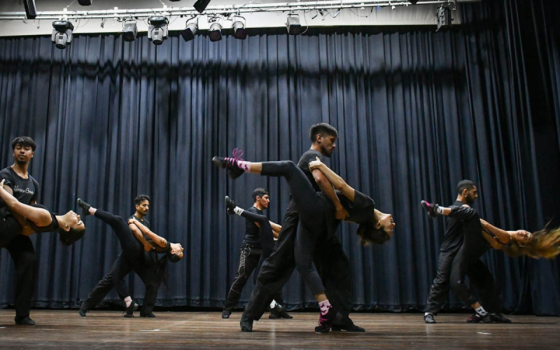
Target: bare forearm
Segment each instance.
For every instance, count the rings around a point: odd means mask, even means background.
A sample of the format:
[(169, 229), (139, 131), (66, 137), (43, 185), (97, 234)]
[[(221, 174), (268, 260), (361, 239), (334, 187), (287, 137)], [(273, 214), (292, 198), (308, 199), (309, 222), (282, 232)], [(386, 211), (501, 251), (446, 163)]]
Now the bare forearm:
[(511, 238), (510, 232), (496, 227), (492, 225), (486, 221), (482, 219), (480, 219), (481, 224), (483, 229), (484, 230), (492, 234), (498, 238), (501, 242), (508, 242), (512, 239)]
[(139, 228), (141, 232), (148, 236), (148, 237), (154, 241), (154, 243), (161, 247), (165, 247), (167, 245), (167, 241), (162, 237), (161, 237), (153, 232), (144, 225), (139, 221), (138, 220), (134, 220), (134, 224)]
[(355, 198), (355, 190), (350, 186), (346, 183), (344, 179), (333, 171), (326, 165), (324, 163), (318, 168), (335, 189), (339, 190), (344, 196), (353, 202)]
[(324, 164), (322, 164), (318, 169), (322, 172), (334, 188), (339, 189), (339, 190), (346, 184), (344, 180), (337, 174)]
[(279, 225), (271, 221), (269, 221), (270, 224), (273, 231), (278, 232), (280, 231), (282, 227)]
[(9, 209), (13, 214), (18, 214), (32, 221), (39, 226), (45, 226), (49, 225), (52, 221), (50, 213), (45, 209), (33, 207), (22, 203), (17, 200), (12, 194), (7, 191), (5, 186), (4, 188), (0, 188), (0, 197), (4, 202)]
[(342, 206), (338, 197), (336, 194), (334, 189), (330, 182), (326, 181), (322, 181), (324, 182), (318, 182), (318, 184), (321, 190), (332, 202), (335, 206), (336, 209), (341, 208)]
[[(137, 239), (145, 246), (149, 244), (144, 237), (142, 233), (139, 229), (135, 229), (137, 230), (131, 230), (133, 233), (136, 239)], [(133, 226), (134, 224), (130, 225), (128, 226)]]

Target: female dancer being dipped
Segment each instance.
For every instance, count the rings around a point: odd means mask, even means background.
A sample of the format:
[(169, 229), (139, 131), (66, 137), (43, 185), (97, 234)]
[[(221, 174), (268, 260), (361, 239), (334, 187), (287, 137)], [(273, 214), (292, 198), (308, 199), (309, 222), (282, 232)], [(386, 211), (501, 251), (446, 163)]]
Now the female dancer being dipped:
[(79, 215), (72, 211), (68, 211), (65, 215), (56, 215), (47, 210), (44, 206), (37, 204), (26, 205), (20, 202), (12, 195), (4, 189), (4, 179), (0, 183), (0, 197), (6, 205), (2, 210), (9, 210), (9, 213), (2, 214), (5, 220), (11, 223), (4, 227), (10, 227), (10, 229), (6, 229), (0, 232), (0, 241), (7, 242), (19, 234), (28, 236), (34, 233), (38, 233), (56, 231), (59, 233), (61, 242), (66, 245), (70, 245), (82, 238), (85, 233), (85, 226)]

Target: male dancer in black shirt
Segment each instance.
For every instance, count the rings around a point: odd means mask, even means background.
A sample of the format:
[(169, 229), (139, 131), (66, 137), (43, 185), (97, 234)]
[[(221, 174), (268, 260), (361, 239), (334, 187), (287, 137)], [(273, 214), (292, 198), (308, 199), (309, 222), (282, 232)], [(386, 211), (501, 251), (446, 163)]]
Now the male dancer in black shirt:
[[(261, 188), (257, 188), (253, 191), (252, 196), (254, 203), (252, 207), (245, 210), (236, 206), (237, 205), (226, 196), (226, 201), (227, 213), (230, 215), (236, 214), (246, 219), (246, 226), (245, 237), (241, 249), (240, 261), (237, 274), (228, 294), (222, 315), (222, 318), (226, 319), (230, 317), (231, 311), (237, 304), (241, 295), (242, 290), (254, 269), (256, 268), (261, 257), (266, 258), (272, 253), (272, 238), (277, 238), (282, 227), (270, 221), (263, 213), (263, 210), (267, 209), (270, 202), (270, 198), (268, 190)], [(276, 304), (271, 313), (272, 318), (291, 318), (282, 307), (283, 303), (281, 295), (281, 290), (273, 296)]]
[[(436, 323), (434, 315), (438, 313), (442, 307), (449, 293), (451, 268), (453, 261), (463, 242), (465, 223), (460, 218), (454, 217), (448, 217), (447, 220), (448, 227), (442, 244), (440, 250), (437, 273), (430, 290), (424, 319), (426, 323)], [(472, 205), (478, 196), (477, 186), (470, 180), (461, 180), (457, 186), (458, 195), (453, 206)]]
[[(6, 248), (14, 261), (16, 270), (15, 304), (16, 310), (15, 323), (19, 325), (35, 325), (35, 322), (29, 317), (32, 298), (34, 293), (37, 276), (37, 261), (33, 245), (29, 237), (24, 235), (18, 235), (7, 242), (0, 242), (0, 248)], [(37, 203), (39, 192), (39, 184), (28, 172), (29, 164), (34, 155), (36, 149), (36, 145), (32, 138), (25, 136), (14, 138), (12, 144), (14, 163), (12, 166), (5, 168), (0, 171), (0, 178), (5, 180), (5, 190), (11, 194), (20, 202), (26, 204), (33, 204)], [(9, 228), (3, 227), (7, 221), (1, 219), (10, 214), (4, 203), (0, 203), (0, 230), (4, 230)]]
[[(126, 310), (124, 317), (133, 317), (133, 311), (137, 309), (138, 305), (133, 302), (124, 279), (133, 269), (128, 263), (121, 252), (112, 266), (110, 272), (103, 277), (90, 293), (88, 297), (82, 304), (80, 308), (79, 313), (82, 317), (86, 316), (89, 309), (94, 308), (114, 287), (121, 299), (125, 302)], [(141, 194), (134, 199), (136, 211), (129, 219), (136, 219), (149, 229), (150, 223), (145, 217), (149, 211), (150, 199), (147, 195)], [(149, 242), (136, 225), (128, 225), (136, 238), (143, 244), (146, 251), (154, 249), (152, 244)], [(141, 317), (154, 317), (150, 309), (146, 312), (141, 312)]]

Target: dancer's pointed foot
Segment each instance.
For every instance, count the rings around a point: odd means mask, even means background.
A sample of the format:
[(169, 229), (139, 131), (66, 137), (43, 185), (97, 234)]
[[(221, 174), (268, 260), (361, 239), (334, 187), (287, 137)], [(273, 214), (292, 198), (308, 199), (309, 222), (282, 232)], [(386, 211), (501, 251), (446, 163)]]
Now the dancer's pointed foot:
[(79, 206), (82, 210), (82, 217), (86, 217), (86, 216), (90, 215), (89, 210), (91, 207), (91, 205), (87, 203), (80, 198), (79, 199), (78, 197), (77, 202)]
[(239, 167), (238, 162), (243, 161), (241, 157), (243, 155), (243, 151), (237, 149), (234, 149), (232, 157), (220, 157), (216, 156), (212, 158), (212, 162), (217, 166), (226, 169), (228, 176), (233, 179), (236, 179), (242, 175), (245, 171)]

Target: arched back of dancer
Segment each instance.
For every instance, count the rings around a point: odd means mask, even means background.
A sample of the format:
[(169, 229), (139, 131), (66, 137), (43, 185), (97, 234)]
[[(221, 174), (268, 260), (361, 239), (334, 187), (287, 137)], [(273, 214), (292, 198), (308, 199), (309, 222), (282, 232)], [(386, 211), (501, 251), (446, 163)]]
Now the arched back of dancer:
[[(78, 203), (83, 210), (83, 216), (92, 215), (111, 226), (112, 230), (117, 236), (121, 245), (123, 263), (120, 268), (125, 268), (136, 272), (145, 285), (145, 291), (144, 304), (141, 310), (141, 317), (156, 317), (153, 313), (153, 308), (156, 302), (158, 290), (164, 276), (167, 260), (174, 262), (180, 261), (183, 257), (183, 249), (180, 243), (170, 243), (164, 238), (157, 235), (135, 218), (132, 218), (127, 221), (123, 218), (93, 207), (79, 198)], [(155, 251), (146, 251), (143, 244), (133, 233), (131, 229), (131, 225), (135, 226), (153, 242), (155, 246), (161, 248), (159, 250), (165, 253), (164, 257), (160, 259)], [(115, 287), (119, 295), (125, 295), (127, 291), (123, 290), (126, 286), (117, 282), (122, 280), (122, 273), (117, 268), (114, 288)], [(131, 299), (126, 301), (128, 310), (134, 307)], [(87, 307), (93, 307), (88, 303)]]
[[(263, 210), (267, 210), (270, 202), (270, 196), (268, 190), (263, 188), (257, 188), (252, 192), (253, 206), (248, 209), (243, 209), (237, 206), (227, 195), (225, 199), (226, 205), (226, 211), (228, 215), (238, 215), (245, 218), (246, 224), (245, 236), (240, 251), (240, 260), (236, 276), (228, 293), (222, 314), (222, 318), (229, 318), (232, 310), (238, 303), (243, 288), (249, 279), (250, 276), (257, 266), (261, 258), (266, 259), (271, 253), (273, 249), (273, 238), (277, 239), (281, 230), (281, 226), (272, 222), (263, 214)], [(273, 296), (275, 305), (271, 307), (271, 313), (270, 318), (292, 318), (283, 308), (283, 302), (281, 290)]]
[[(488, 249), (492, 248), (502, 250), (513, 255), (522, 254), (536, 258), (541, 257), (552, 258), (560, 254), (560, 229), (544, 230), (533, 234), (524, 230), (506, 231), (496, 227), (481, 219), (476, 211), (467, 205), (444, 207), (424, 201), (421, 204), (431, 218), (441, 215), (458, 218), (465, 223), (464, 240), (452, 263), (450, 280), (452, 289), (465, 304), (472, 306), (476, 313), (466, 322), (491, 322), (508, 323), (512, 322), (501, 313), (502, 301), (499, 288), (495, 282), (492, 275), (480, 258)], [(472, 287), (477, 291), (479, 297), (475, 296), (465, 283), (465, 276), (468, 276)]]
[[(212, 162), (228, 170), (230, 177), (236, 178), (245, 172), (256, 173), (265, 176), (280, 176), (285, 178), (290, 188), (291, 193), (299, 211), (300, 219), (297, 232), (294, 252), (297, 270), (315, 296), (321, 308), (321, 315), (316, 332), (327, 332), (333, 324), (341, 321), (341, 315), (333, 308), (327, 297), (325, 288), (313, 262), (317, 240), (326, 240), (329, 232), (333, 232), (329, 225), (330, 217), (335, 211), (333, 203), (321, 192), (316, 192), (301, 169), (290, 161), (268, 162), (256, 163), (242, 160), (237, 157), (229, 158), (214, 157)], [(355, 206), (349, 209), (357, 212), (362, 210), (363, 204), (368, 208), (364, 210), (370, 214), (366, 222), (359, 223), (368, 230), (362, 234), (373, 239), (386, 242), (393, 233), (394, 223), (390, 214), (383, 214), (375, 211), (373, 200), (366, 196), (354, 190), (352, 194), (348, 193), (351, 201)], [(347, 217), (352, 218), (354, 214), (350, 213)], [(355, 216), (362, 218), (362, 213)], [(349, 186), (347, 192), (352, 190)], [(244, 325), (242, 320), (242, 331)]]
[(8, 241), (12, 239), (17, 235), (29, 236), (35, 233), (51, 232), (55, 231), (59, 233), (61, 242), (67, 246), (82, 238), (85, 233), (85, 225), (78, 214), (72, 211), (68, 211), (65, 215), (56, 215), (47, 210), (44, 206), (37, 204), (30, 205), (21, 203), (11, 194), (5, 188), (5, 180), (0, 180), (0, 199), (5, 203), (5, 207), (1, 210), (9, 210), (11, 214), (3, 217), (10, 221), (9, 225), (14, 229), (8, 230), (4, 230), (0, 233), (1, 241)]

